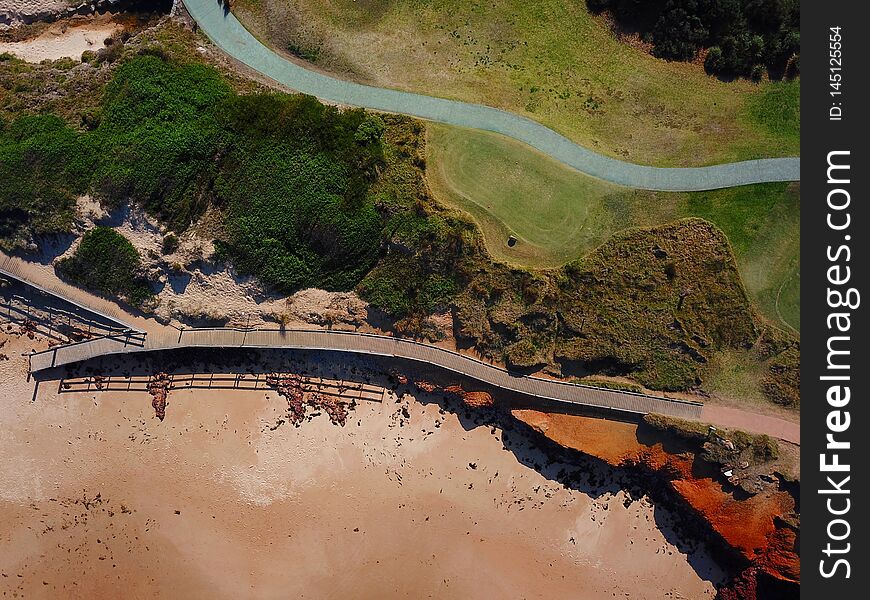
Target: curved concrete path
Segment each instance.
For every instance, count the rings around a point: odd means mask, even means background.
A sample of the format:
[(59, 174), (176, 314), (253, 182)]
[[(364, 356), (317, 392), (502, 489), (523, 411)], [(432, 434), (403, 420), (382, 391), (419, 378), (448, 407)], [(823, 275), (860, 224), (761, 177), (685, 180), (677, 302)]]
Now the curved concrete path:
[(280, 56), (261, 43), (215, 0), (183, 0), (184, 5), (203, 31), (216, 45), (233, 58), (284, 86), (332, 102), (409, 115), (452, 125), (496, 132), (521, 141), (586, 174), (617, 184), (633, 188), (666, 191), (698, 191), (765, 182), (800, 180), (800, 158), (764, 159), (694, 168), (662, 168), (639, 165), (600, 155), (525, 117), (490, 107), (394, 90), (367, 86), (337, 79), (305, 68)]

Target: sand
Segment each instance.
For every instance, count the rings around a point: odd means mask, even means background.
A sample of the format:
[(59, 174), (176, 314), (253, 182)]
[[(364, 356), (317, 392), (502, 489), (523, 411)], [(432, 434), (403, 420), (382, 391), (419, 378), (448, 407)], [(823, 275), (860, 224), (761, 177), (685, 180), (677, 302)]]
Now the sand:
[(91, 18), (77, 18), (54, 23), (36, 37), (28, 40), (15, 42), (0, 42), (0, 53), (8, 52), (28, 62), (38, 63), (44, 60), (53, 60), (64, 58), (80, 59), (83, 52), (90, 50), (95, 52), (104, 47), (104, 41), (122, 30), (122, 25), (114, 21), (112, 15), (107, 14)]
[[(57, 382), (26, 383), (24, 352), (45, 342), (5, 334), (0, 375), (0, 588), (5, 596), (92, 598), (115, 597), (121, 588), (129, 598), (516, 597), (539, 598), (708, 598), (721, 575), (702, 549), (677, 537), (667, 525), (674, 517), (644, 497), (628, 504), (617, 475), (585, 465), (580, 483), (570, 490), (555, 480), (554, 473), (565, 465), (550, 465), (523, 434), (480, 424), (423, 393), (395, 395), (385, 388), (382, 402), (362, 401), (351, 414), (346, 427), (332, 425), (324, 414), (295, 427), (277, 424), (287, 405), (274, 391), (173, 389), (165, 421), (155, 419), (147, 391), (61, 391)], [(340, 367), (321, 356), (305, 370), (346, 376), (353, 369), (376, 386), (389, 386), (388, 380), (366, 371), (366, 362)], [(128, 369), (115, 363), (114, 374)]]

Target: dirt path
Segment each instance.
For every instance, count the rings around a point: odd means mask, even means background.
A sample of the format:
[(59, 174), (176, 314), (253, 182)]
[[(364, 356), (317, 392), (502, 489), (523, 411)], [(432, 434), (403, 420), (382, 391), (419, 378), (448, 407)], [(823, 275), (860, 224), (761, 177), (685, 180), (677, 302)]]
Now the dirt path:
[(791, 422), (780, 418), (736, 408), (705, 404), (702, 410), (701, 420), (718, 426), (743, 430), (755, 433), (761, 433), (796, 444), (800, 446), (800, 424)]

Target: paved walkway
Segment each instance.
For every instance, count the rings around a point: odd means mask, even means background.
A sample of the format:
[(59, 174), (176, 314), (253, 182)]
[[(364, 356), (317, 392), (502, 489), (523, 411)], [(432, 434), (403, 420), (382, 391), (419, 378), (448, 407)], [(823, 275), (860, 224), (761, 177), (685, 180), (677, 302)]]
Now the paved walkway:
[(800, 159), (795, 157), (757, 160), (694, 168), (661, 168), (637, 165), (601, 155), (577, 144), (548, 128), (528, 118), (491, 107), (358, 84), (338, 79), (313, 71), (280, 56), (261, 43), (215, 0), (183, 0), (184, 5), (203, 31), (218, 47), (238, 61), (286, 87), (332, 102), (409, 115), (452, 125), (496, 132), (521, 141), (586, 174), (617, 184), (633, 188), (666, 191), (696, 191), (775, 181), (796, 181), (800, 179)]

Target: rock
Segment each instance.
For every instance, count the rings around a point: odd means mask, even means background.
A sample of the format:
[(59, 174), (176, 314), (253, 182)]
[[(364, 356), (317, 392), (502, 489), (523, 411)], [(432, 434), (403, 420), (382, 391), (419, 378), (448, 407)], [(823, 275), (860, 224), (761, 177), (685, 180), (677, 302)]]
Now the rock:
[(168, 396), (171, 385), (171, 378), (167, 373), (161, 372), (153, 375), (147, 386), (147, 390), (152, 397), (152, 406), (155, 411), (155, 415), (160, 421), (164, 421)]
[(473, 391), (471, 392), (465, 392), (462, 398), (465, 404), (471, 408), (489, 408), (494, 406), (495, 402), (493, 398), (489, 393), (481, 391)]

